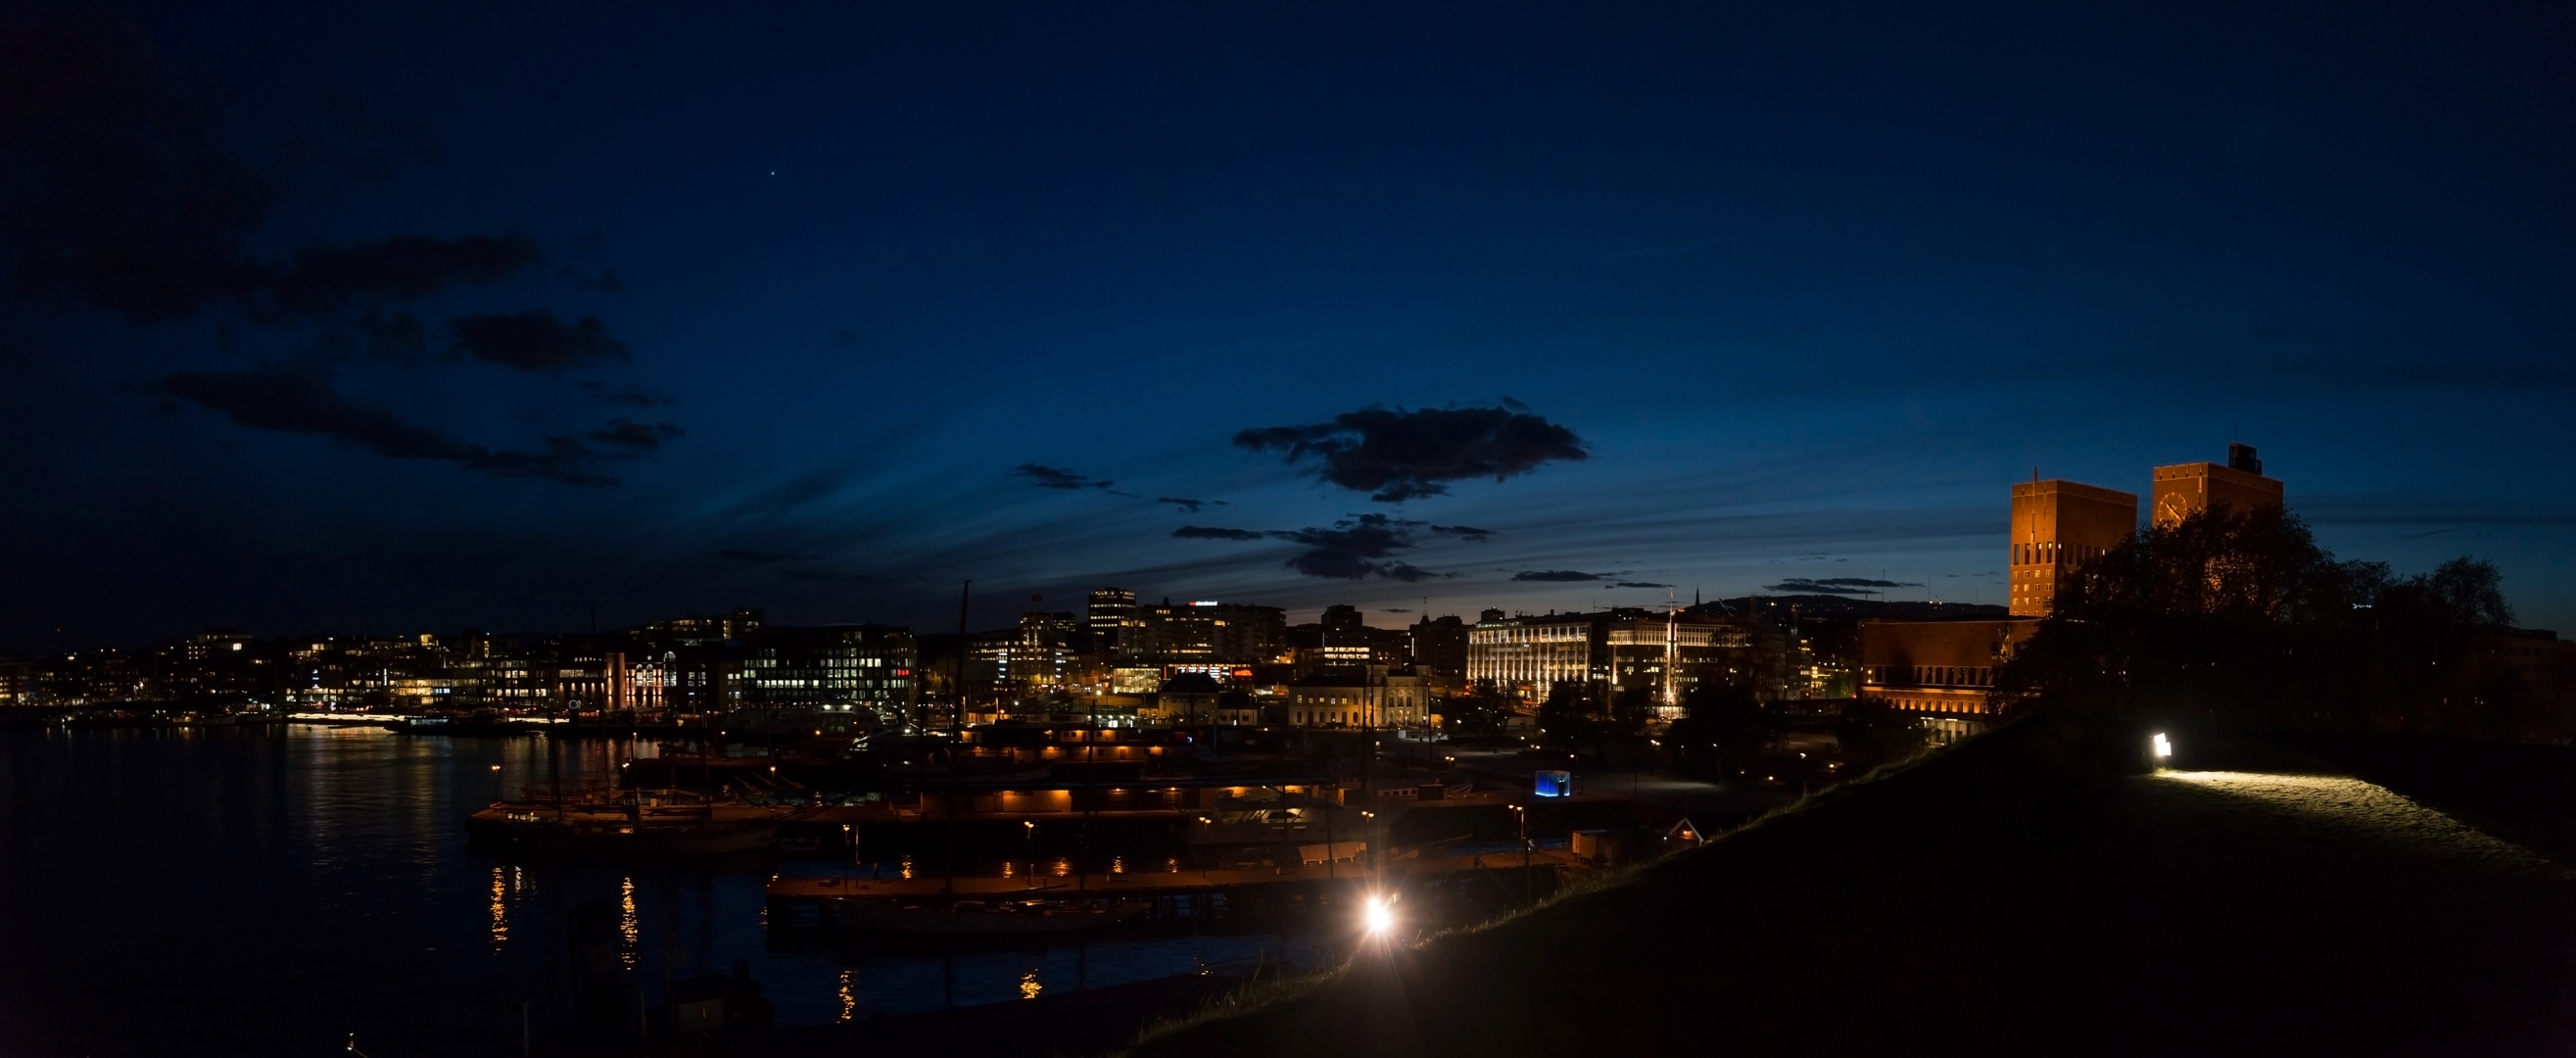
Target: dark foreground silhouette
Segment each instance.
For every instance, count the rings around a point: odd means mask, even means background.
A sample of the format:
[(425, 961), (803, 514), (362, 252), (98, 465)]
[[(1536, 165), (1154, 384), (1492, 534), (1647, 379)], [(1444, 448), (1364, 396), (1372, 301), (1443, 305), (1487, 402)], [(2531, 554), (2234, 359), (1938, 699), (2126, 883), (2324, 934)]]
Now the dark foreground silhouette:
[(2369, 783), (2285, 755), (2141, 775), (2136, 733), (2095, 728), (2070, 718), (2036, 717), (1871, 782), (1852, 784), (1707, 847), (1667, 859), (1624, 881), (1477, 931), (1355, 960), (1344, 972), (1235, 1003), (1231, 1012), (1153, 1034), (1133, 1054), (1263, 1056), (1663, 1054), (2555, 1054), (2576, 1042), (2576, 875)]

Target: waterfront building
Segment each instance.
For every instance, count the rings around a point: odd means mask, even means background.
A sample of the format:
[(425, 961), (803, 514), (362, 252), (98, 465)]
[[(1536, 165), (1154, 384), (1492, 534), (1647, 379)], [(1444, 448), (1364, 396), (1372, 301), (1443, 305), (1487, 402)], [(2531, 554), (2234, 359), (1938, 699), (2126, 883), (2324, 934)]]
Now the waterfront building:
[(643, 630), (646, 634), (690, 643), (742, 640), (762, 628), (765, 622), (764, 610), (757, 608), (745, 608), (722, 616), (696, 615), (668, 619), (647, 625)]
[(37, 664), (31, 660), (19, 658), (0, 658), (0, 708), (34, 705), (36, 701), (37, 679)]
[(760, 628), (746, 645), (741, 664), (742, 702), (765, 706), (801, 706), (834, 712), (852, 712), (894, 707), (908, 698), (915, 659), (914, 636), (909, 628), (881, 625), (833, 625), (809, 628)]
[(2038, 480), (2034, 474), (2034, 481), (2012, 485), (2010, 537), (2010, 614), (2017, 616), (2045, 616), (2052, 609), (2058, 586), (2082, 564), (2110, 550), (2133, 533), (2137, 525), (2137, 497), (2133, 494), (2065, 480)]
[(2262, 474), (2262, 464), (2253, 446), (2231, 442), (2226, 465), (2203, 462), (2154, 467), (2151, 500), (2155, 526), (2173, 525), (2196, 512), (2221, 503), (2241, 512), (2264, 506), (2279, 507), (2284, 504), (2284, 483)]

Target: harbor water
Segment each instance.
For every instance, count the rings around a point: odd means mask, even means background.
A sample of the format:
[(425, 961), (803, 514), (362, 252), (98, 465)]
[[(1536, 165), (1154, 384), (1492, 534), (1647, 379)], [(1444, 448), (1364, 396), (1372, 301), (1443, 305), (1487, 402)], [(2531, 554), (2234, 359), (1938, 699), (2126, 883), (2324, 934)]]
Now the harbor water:
[(506, 791), (593, 780), (648, 747), (572, 742), (550, 763), (547, 739), (402, 736), (376, 728), (292, 727), (0, 732), (0, 1055), (296, 1055), (340, 1053), (351, 1035), (374, 1058), (518, 1055), (523, 1035), (543, 1039), (570, 1021), (571, 909), (602, 900), (615, 907), (627, 987), (658, 1003), (669, 982), (747, 964), (785, 1027), (1000, 1003), (1184, 974), (1313, 961), (1312, 939), (1165, 923), (1144, 934), (1008, 946), (875, 946), (768, 930), (762, 916), (771, 875), (854, 870), (847, 862), (782, 859), (668, 864), (523, 860), (468, 846), (464, 817)]

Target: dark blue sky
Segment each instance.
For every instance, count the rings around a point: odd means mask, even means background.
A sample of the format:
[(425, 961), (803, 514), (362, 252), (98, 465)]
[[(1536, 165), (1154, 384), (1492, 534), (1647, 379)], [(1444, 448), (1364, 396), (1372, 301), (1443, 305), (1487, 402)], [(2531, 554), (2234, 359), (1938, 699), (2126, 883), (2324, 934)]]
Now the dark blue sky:
[[(1888, 579), (1896, 596), (2001, 602), (2007, 486), (2038, 472), (2144, 493), (2150, 468), (2253, 442), (2330, 549), (2416, 571), (2463, 552), (2497, 560), (2526, 625), (2575, 628), (2576, 19), (2567, 5), (1464, 5), (874, 6), (852, 13), (447, 3), (375, 7), (130, 6), (105, 21), (11, 23), (20, 56), (97, 40), (101, 63), (6, 79), (11, 298), (0, 311), (1, 646), (107, 643), (222, 624), (263, 631), (578, 627), (755, 604), (786, 621), (953, 622), (956, 580), (977, 581), (979, 626), (1107, 584), (1181, 597), (1438, 613), (1662, 601), (1665, 589), (1732, 596), (1801, 576)], [(1432, 480), (1448, 492), (1381, 503), (1237, 432), (1328, 423), (1359, 409), (1498, 408), (1507, 397), (1581, 447), (1461, 448), (1521, 474)], [(429, 277), (357, 267), (409, 246)], [(204, 281), (128, 289), (161, 266)], [(1530, 571), (1581, 571), (1602, 580), (1514, 581)]]

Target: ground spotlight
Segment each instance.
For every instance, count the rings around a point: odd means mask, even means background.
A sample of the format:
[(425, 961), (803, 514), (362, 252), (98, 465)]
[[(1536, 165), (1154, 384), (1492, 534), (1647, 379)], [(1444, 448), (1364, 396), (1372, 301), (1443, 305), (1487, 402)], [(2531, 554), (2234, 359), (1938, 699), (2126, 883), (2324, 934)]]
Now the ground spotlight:
[(1363, 919), (1364, 931), (1372, 938), (1386, 938), (1394, 929), (1394, 914), (1392, 908), (1382, 897), (1372, 896), (1368, 900)]

